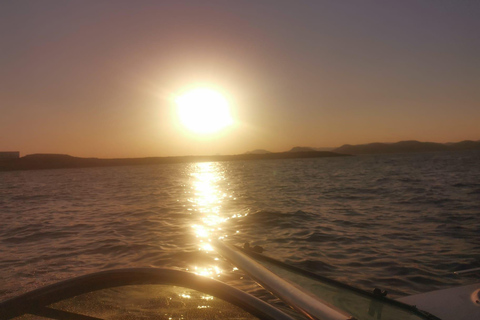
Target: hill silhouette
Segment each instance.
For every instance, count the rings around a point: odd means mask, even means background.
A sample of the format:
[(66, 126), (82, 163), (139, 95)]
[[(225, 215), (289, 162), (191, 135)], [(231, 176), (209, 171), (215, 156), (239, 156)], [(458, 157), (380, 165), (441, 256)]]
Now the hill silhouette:
[(296, 146), (289, 150), (288, 152), (303, 152), (320, 151), (332, 151), (334, 148), (323, 147), (323, 148), (308, 147)]
[(290, 150), (287, 152), (310, 152), (315, 151), (315, 149), (310, 147), (304, 147), (296, 146), (298, 147), (294, 147)]
[(372, 154), (395, 153), (404, 153), (427, 152), (452, 151), (469, 150), (480, 150), (480, 141), (475, 141), (467, 140), (455, 143), (447, 143), (421, 142), (414, 140), (407, 141), (402, 141), (394, 143), (374, 143), (355, 145), (351, 145), (347, 144), (333, 150), (332, 152), (350, 154)]
[(313, 151), (309, 152), (287, 152), (256, 154), (252, 153), (248, 154), (232, 155), (196, 156), (162, 157), (134, 158), (106, 159), (94, 158), (83, 158), (60, 154), (37, 154), (29, 155), (16, 159), (4, 159), (0, 161), (0, 171), (52, 169), (69, 168), (99, 167), (114, 166), (149, 165), (158, 164), (175, 163), (198, 162), (251, 160), (276, 159), (308, 158), (327, 157), (343, 157), (349, 155), (323, 151)]
[(273, 153), (269, 151), (264, 149), (256, 149), (252, 151), (248, 151), (244, 153), (246, 154), (264, 154)]

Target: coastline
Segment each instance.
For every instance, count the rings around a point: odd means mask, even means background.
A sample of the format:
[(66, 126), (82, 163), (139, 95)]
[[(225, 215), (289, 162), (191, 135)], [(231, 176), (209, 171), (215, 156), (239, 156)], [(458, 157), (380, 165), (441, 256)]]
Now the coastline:
[(49, 154), (39, 154), (29, 155), (16, 159), (5, 159), (0, 161), (0, 171), (34, 170), (53, 169), (78, 168), (95, 167), (124, 166), (161, 164), (199, 162), (230, 161), (264, 160), (281, 159), (310, 158), (333, 157), (343, 157), (352, 155), (325, 151), (310, 151), (308, 152), (287, 152), (260, 154), (219, 155), (205, 156), (187, 156), (165, 157), (127, 158), (107, 159), (74, 157), (69, 155)]

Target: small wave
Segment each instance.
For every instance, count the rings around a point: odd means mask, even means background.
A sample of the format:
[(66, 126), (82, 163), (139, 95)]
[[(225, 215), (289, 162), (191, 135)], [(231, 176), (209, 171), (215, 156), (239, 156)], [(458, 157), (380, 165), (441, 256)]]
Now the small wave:
[(301, 219), (308, 218), (312, 218), (315, 216), (312, 213), (300, 210), (293, 212), (270, 211), (269, 211), (260, 210), (249, 215), (249, 217), (253, 217), (261, 219), (278, 218), (297, 218)]
[(364, 214), (360, 212), (352, 210), (347, 211), (344, 215), (347, 216), (364, 216)]
[(19, 195), (11, 197), (11, 200), (17, 201), (34, 200), (39, 200), (47, 198), (52, 198), (52, 195), (46, 194), (37, 194), (35, 195)]
[(423, 182), (419, 179), (411, 178), (406, 177), (408, 178), (398, 178), (397, 181), (408, 183), (418, 183)]
[(316, 232), (312, 234), (307, 238), (305, 240), (309, 242), (326, 242), (336, 240), (336, 237), (324, 233)]
[(456, 183), (452, 185), (455, 187), (462, 188), (479, 187), (480, 187), (480, 184), (478, 183)]
[(310, 221), (317, 220), (318, 216), (308, 212), (299, 210), (295, 212), (262, 211), (259, 211), (255, 213), (249, 215), (242, 221), (245, 225), (259, 227), (263, 227), (267, 224), (269, 227), (284, 228), (295, 228), (300, 225), (304, 225)]
[(69, 237), (77, 234), (76, 232), (60, 231), (48, 231), (44, 232), (35, 232), (35, 233), (24, 236), (16, 236), (4, 238), (3, 241), (7, 243), (12, 243), (16, 244), (25, 243), (42, 240), (43, 241), (45, 241), (51, 239), (55, 239)]

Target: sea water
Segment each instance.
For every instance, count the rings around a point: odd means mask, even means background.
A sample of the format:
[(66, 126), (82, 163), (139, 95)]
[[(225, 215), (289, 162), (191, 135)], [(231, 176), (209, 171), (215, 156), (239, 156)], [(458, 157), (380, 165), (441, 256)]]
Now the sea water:
[(378, 287), (389, 291), (391, 298), (479, 281), (477, 276), (455, 276), (452, 272), (480, 266), (480, 152), (464, 152), (358, 156), (335, 158), (243, 161), (6, 172), (0, 172), (0, 300), (64, 279), (102, 270), (130, 267), (165, 267), (190, 271), (220, 280), (261, 296), (262, 292), (238, 270), (220, 257), (209, 242), (220, 237), (234, 244), (250, 243), (264, 248), (267, 255), (313, 272), (368, 290)]

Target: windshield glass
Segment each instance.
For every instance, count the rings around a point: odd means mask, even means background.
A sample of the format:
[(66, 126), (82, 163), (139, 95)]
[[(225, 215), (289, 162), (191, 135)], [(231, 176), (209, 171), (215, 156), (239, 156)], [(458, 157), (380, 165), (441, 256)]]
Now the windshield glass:
[(333, 282), (326, 280), (322, 282), (321, 277), (314, 277), (309, 275), (309, 273), (303, 273), (295, 268), (283, 264), (269, 259), (256, 259), (256, 261), (286, 281), (319, 298), (326, 303), (346, 312), (359, 320), (412, 320), (439, 319), (422, 315), (417, 311), (401, 306), (394, 301), (374, 297), (360, 291), (356, 291), (345, 286), (337, 285)]
[(55, 303), (49, 306), (51, 308), (103, 319), (163, 319), (167, 320), (186, 319), (258, 319), (242, 309), (220, 299), (195, 290), (182, 287), (167, 285), (131, 285), (94, 291)]

